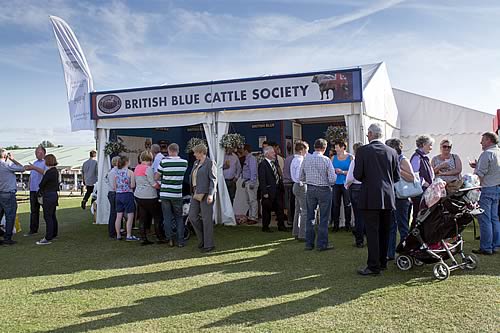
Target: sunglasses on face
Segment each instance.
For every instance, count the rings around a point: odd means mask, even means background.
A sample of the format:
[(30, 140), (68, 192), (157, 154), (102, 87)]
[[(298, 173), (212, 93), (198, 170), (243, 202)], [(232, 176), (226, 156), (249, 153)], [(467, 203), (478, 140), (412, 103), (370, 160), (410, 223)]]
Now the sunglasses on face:
[(450, 149), (453, 147), (450, 145), (443, 145), (442, 148), (445, 149)]

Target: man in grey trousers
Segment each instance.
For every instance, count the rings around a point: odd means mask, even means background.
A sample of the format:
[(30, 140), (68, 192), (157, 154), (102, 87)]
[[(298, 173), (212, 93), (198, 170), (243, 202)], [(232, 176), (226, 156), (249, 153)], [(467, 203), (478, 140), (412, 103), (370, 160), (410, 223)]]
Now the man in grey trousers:
[(293, 183), (293, 193), (295, 197), (295, 209), (292, 234), (297, 240), (304, 241), (305, 239), (305, 225), (307, 218), (306, 193), (307, 185), (300, 181), (300, 171), (302, 163), (308, 151), (308, 144), (302, 140), (295, 143), (295, 154), (290, 166), (290, 172)]

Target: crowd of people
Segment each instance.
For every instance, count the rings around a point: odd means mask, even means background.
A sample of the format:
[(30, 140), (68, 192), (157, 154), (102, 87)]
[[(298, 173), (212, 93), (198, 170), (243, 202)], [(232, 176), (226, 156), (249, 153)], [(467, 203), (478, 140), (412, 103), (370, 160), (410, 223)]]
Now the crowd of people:
[[(262, 232), (272, 232), (271, 223), (273, 210), (279, 231), (290, 232), (297, 240), (305, 242), (305, 249), (323, 251), (334, 248), (329, 240), (329, 225), (334, 233), (340, 230), (340, 211), (344, 210), (345, 230), (353, 232), (355, 247), (368, 246), (367, 266), (358, 271), (363, 275), (376, 275), (387, 268), (387, 262), (395, 258), (397, 232), (400, 239), (405, 238), (410, 228), (410, 220), (414, 221), (425, 204), (420, 194), (410, 198), (397, 196), (394, 185), (400, 181), (419, 184), (423, 193), (438, 177), (449, 184), (461, 179), (462, 159), (452, 152), (453, 142), (444, 138), (440, 143), (440, 153), (429, 159), (435, 141), (430, 137), (423, 135), (417, 138), (415, 151), (409, 158), (403, 155), (403, 142), (395, 137), (382, 143), (382, 130), (379, 124), (373, 124), (367, 129), (368, 144), (354, 143), (352, 154), (347, 152), (347, 143), (341, 140), (332, 144), (335, 151), (330, 157), (326, 155), (328, 143), (325, 139), (317, 139), (313, 144), (314, 152), (310, 154), (308, 142), (295, 141), (293, 154), (283, 158), (278, 144), (264, 141), (261, 156), (254, 156), (251, 145), (226, 150), (222, 171), (232, 205), (238, 189), (243, 194), (248, 207), (246, 215), (249, 223), (256, 223), (261, 216)], [(203, 253), (215, 249), (213, 212), (217, 180), (216, 164), (207, 156), (207, 147), (201, 143), (192, 149), (194, 161), (188, 161), (179, 157), (179, 145), (161, 142), (140, 153), (139, 163), (133, 171), (129, 168), (130, 161), (124, 156), (112, 157), (112, 167), (105, 175), (110, 206), (108, 234), (112, 239), (153, 244), (147, 237), (153, 224), (157, 242), (181, 248), (185, 246), (183, 210), (183, 198), (186, 193), (191, 195), (188, 217), (198, 238), (198, 246)], [(35, 243), (41, 245), (50, 244), (58, 235), (56, 208), (58, 204), (59, 177), (56, 157), (40, 146), (35, 151), (36, 160), (31, 164), (23, 166), (4, 150), (0, 150), (0, 207), (7, 221), (3, 244), (14, 245), (12, 233), (16, 212), (16, 172), (30, 171), (30, 229), (26, 236), (38, 235), (40, 206), (46, 223), (46, 235)], [(468, 161), (481, 181), (482, 192), (479, 204), (484, 211), (479, 217), (480, 233), (480, 247), (475, 253), (490, 255), (500, 249), (500, 223), (498, 217), (498, 201), (500, 194), (500, 153), (497, 134), (487, 132), (482, 135), (481, 143), (483, 151), (478, 161)], [(83, 181), (87, 191), (81, 203), (84, 210), (97, 181), (96, 151), (91, 151), (89, 160), (82, 165)], [(133, 236), (132, 229), (138, 211), (140, 237)]]

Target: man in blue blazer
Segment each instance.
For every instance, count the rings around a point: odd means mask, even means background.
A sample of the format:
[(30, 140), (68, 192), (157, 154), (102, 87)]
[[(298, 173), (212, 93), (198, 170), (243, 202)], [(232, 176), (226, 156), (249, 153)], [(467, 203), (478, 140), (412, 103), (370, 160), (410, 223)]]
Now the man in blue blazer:
[(395, 150), (387, 146), (381, 141), (382, 135), (382, 127), (378, 124), (372, 124), (368, 129), (367, 137), (370, 143), (359, 148), (356, 155), (356, 159), (354, 171), (354, 178), (362, 182), (360, 198), (358, 206), (362, 213), (364, 218), (368, 249), (368, 254), (367, 267), (357, 271), (362, 275), (379, 275), (381, 270), (387, 269), (387, 255), (389, 232), (391, 220), (391, 211), (395, 209), (395, 202), (394, 183), (399, 182), (400, 176), (397, 154)]

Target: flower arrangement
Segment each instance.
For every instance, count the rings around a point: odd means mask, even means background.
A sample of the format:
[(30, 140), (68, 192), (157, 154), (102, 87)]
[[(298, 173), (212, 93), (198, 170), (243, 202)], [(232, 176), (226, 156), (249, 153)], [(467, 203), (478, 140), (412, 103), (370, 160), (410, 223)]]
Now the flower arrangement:
[(223, 135), (220, 141), (220, 147), (224, 149), (236, 149), (244, 146), (245, 144), (245, 137), (240, 134), (236, 133), (231, 133), (233, 134), (227, 134)]
[(347, 127), (343, 126), (336, 126), (330, 125), (327, 129), (324, 134), (326, 140), (331, 144), (332, 144), (337, 141), (347, 141), (348, 136), (348, 132)]
[(191, 153), (193, 148), (198, 145), (203, 144), (208, 147), (207, 142), (205, 139), (198, 138), (196, 137), (192, 137), (192, 138), (188, 140), (185, 151), (187, 154)]
[(109, 156), (113, 155), (117, 155), (123, 152), (127, 152), (127, 150), (125, 146), (122, 142), (110, 141), (105, 144), (105, 146), (104, 150), (105, 154)]

